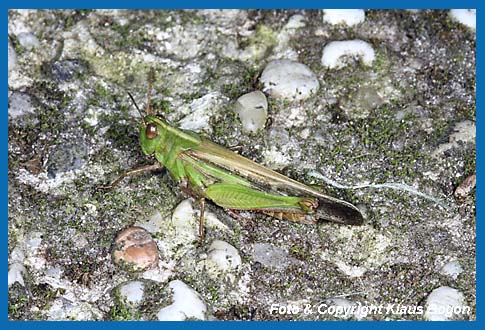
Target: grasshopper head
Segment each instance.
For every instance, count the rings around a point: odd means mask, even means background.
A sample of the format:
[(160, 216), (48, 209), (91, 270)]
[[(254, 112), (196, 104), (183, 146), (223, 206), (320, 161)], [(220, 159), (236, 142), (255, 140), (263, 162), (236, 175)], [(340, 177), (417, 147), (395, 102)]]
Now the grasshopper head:
[(140, 141), (143, 152), (147, 155), (154, 153), (156, 148), (159, 143), (160, 139), (162, 138), (163, 124), (162, 120), (152, 115), (147, 115), (144, 119), (143, 123), (140, 128)]

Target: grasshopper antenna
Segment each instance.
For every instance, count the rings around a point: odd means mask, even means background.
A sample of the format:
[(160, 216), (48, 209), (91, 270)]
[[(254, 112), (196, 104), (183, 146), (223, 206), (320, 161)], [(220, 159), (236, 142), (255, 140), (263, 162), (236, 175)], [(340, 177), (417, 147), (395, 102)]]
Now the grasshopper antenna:
[(139, 113), (144, 124), (146, 127), (146, 121), (145, 123), (144, 117), (135, 100), (131, 93), (128, 92), (128, 94), (133, 103), (135, 107)]
[(147, 96), (146, 114), (149, 115), (151, 115), (151, 101), (152, 85), (154, 78), (154, 71), (153, 67), (150, 68), (149, 77), (149, 84)]

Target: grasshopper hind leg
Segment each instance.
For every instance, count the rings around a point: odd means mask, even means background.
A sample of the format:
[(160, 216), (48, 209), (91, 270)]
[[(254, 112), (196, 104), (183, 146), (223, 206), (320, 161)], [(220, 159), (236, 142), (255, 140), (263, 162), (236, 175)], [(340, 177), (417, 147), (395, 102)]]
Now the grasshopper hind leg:
[(317, 220), (314, 214), (309, 214), (301, 212), (275, 211), (260, 210), (259, 212), (266, 214), (270, 216), (281, 220), (285, 220), (298, 223), (307, 224), (316, 224)]
[(364, 221), (364, 217), (357, 207), (349, 203), (342, 201), (337, 202), (333, 201), (329, 202), (319, 198), (319, 205), (316, 210), (316, 214), (319, 219), (326, 221), (330, 221), (342, 224), (349, 225), (362, 225)]

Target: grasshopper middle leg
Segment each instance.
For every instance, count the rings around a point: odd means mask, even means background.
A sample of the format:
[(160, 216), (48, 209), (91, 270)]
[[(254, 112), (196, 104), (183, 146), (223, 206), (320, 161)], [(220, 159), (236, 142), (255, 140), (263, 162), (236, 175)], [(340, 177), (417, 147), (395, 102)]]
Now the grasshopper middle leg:
[(199, 224), (199, 238), (201, 242), (204, 240), (204, 221), (205, 203), (205, 198), (199, 198), (198, 200), (200, 209)]

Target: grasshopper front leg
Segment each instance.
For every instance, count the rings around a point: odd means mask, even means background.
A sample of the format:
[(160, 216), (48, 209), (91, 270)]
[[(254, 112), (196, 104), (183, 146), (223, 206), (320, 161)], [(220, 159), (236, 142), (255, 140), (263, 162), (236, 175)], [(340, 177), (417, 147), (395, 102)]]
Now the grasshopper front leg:
[(141, 173), (144, 172), (158, 169), (164, 167), (159, 163), (157, 161), (157, 163), (133, 169), (127, 171), (118, 176), (110, 185), (106, 186), (99, 186), (98, 189), (106, 190), (110, 190), (111, 189), (117, 185), (126, 177), (133, 176)]

